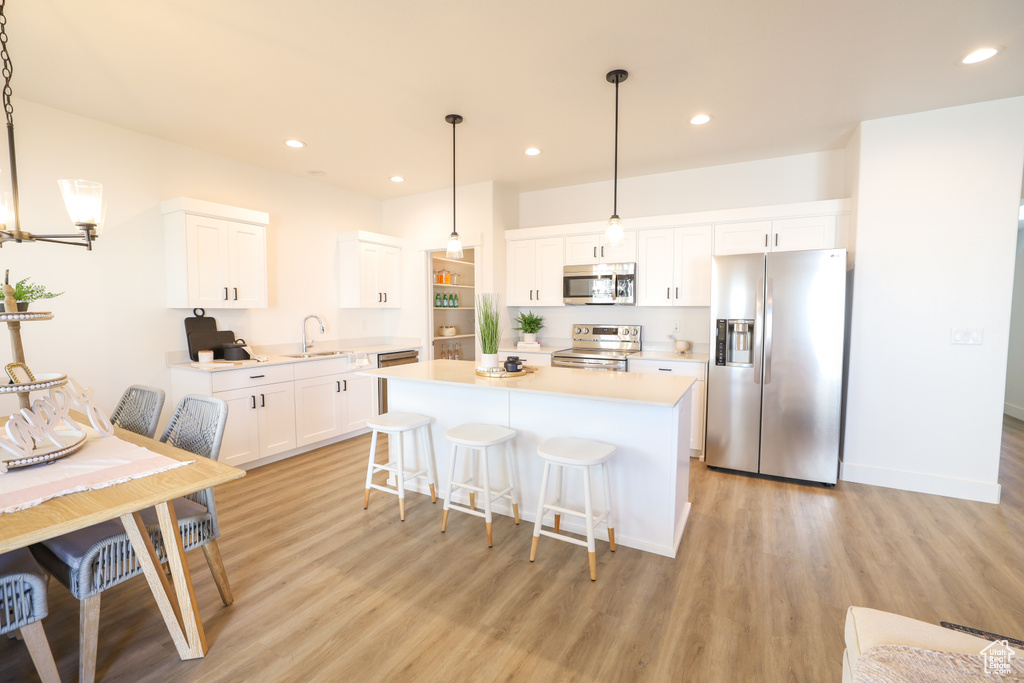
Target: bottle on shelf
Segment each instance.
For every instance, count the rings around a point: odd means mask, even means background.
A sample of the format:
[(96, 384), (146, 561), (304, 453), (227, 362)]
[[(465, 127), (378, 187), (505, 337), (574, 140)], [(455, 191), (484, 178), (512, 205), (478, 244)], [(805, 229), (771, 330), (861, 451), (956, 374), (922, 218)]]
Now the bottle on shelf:
[(460, 360), (460, 347), (458, 342), (454, 342), (454, 354), (453, 359), (456, 360)]
[(438, 292), (435, 294), (434, 303), (434, 307), (437, 308), (441, 307), (442, 302), (441, 299), (441, 294), (442, 293)]
[(453, 307), (458, 308), (459, 306), (459, 296), (457, 292), (453, 294), (454, 300), (454, 302)]

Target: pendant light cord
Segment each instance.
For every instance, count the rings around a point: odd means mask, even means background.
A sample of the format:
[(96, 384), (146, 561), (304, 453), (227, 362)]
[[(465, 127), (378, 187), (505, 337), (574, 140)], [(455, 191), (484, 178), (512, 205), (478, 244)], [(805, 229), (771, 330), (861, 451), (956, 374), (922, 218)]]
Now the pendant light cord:
[(8, 230), (13, 227), (14, 231), (19, 231), (19, 197), (14, 138), (13, 107), (11, 102), (12, 90), (10, 84), (13, 72), (13, 67), (7, 47), (6, 18), (4, 13), (5, 5), (5, 0), (0, 0), (0, 61), (2, 61), (2, 75), (4, 79), (3, 96), (3, 105), (6, 119), (11, 179), (12, 204), (11, 208), (12, 214), (13, 226), (8, 226)]
[(452, 124), (453, 130), (453, 147), (452, 151), (453, 165), (452, 176), (453, 174), (453, 180), (452, 184), (453, 188), (453, 234), (457, 234), (456, 223), (456, 138), (456, 129), (457, 121), (453, 120)]
[(619, 108), (619, 78), (615, 79), (615, 120), (614, 143), (614, 160), (613, 183), (613, 215), (617, 217), (617, 163)]

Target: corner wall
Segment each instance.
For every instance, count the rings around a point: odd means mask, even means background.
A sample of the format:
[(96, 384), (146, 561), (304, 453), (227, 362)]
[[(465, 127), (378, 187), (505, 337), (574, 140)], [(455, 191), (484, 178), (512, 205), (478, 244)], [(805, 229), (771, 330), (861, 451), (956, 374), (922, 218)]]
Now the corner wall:
[[(988, 502), (999, 501), (998, 472), (1018, 207), (1024, 158), (1024, 96), (861, 123), (857, 197), (857, 255), (851, 330), (850, 371), (842, 479)], [(950, 345), (952, 327), (984, 328), (984, 342), (981, 346)]]
[(1007, 364), (1007, 381), (1004, 408), (1005, 414), (1024, 421), (1024, 227), (1018, 229), (1017, 238), (1017, 252), (1013, 291), (1012, 309), (1010, 322), (1009, 345)]

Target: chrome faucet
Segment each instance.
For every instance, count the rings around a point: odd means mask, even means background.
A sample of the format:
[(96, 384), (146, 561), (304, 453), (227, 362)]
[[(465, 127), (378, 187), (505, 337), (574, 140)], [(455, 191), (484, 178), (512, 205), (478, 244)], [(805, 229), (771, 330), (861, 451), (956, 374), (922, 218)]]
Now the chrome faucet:
[(314, 345), (315, 341), (309, 341), (307, 344), (306, 326), (306, 322), (311, 318), (315, 319), (319, 324), (321, 334), (326, 333), (322, 319), (317, 315), (313, 314), (314, 315), (309, 315), (304, 318), (302, 324), (302, 353), (307, 353), (308, 349)]

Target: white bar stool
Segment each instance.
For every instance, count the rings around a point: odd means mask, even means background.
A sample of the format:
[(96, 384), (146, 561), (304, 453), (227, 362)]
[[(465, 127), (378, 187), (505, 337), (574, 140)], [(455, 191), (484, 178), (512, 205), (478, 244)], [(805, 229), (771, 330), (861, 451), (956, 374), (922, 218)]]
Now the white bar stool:
[[(436, 488), (437, 480), (430, 428), (433, 418), (421, 414), (398, 412), (390, 412), (368, 419), (366, 425), (373, 430), (367, 472), (364, 500), (364, 509), (368, 508), (370, 490), (374, 489), (397, 495), (399, 499), (400, 520), (405, 521), (405, 491), (406, 481), (428, 474), (432, 502), (436, 503)], [(413, 472), (405, 471), (404, 433), (412, 432), (412, 436), (425, 442), (426, 468)], [(389, 461), (385, 464), (376, 464), (375, 459), (378, 434), (382, 432), (389, 436), (389, 451), (392, 440), (397, 434), (397, 441), (394, 450), (397, 456), (397, 462)], [(387, 471), (395, 476), (397, 483), (397, 489), (372, 483), (373, 474), (379, 471)]]
[[(592, 581), (596, 581), (596, 556), (594, 528), (603, 521), (607, 524), (610, 550), (615, 552), (614, 529), (609, 480), (606, 462), (615, 450), (615, 446), (579, 438), (552, 438), (544, 441), (538, 446), (538, 454), (545, 460), (530, 557), (531, 562), (535, 561), (539, 538), (543, 535), (587, 547), (589, 555), (590, 574)], [(582, 471), (584, 490), (584, 511), (562, 507), (562, 471), (565, 467)], [(586, 523), (586, 541), (559, 534), (560, 514), (568, 514), (583, 517)], [(599, 467), (603, 481), (605, 510), (599, 514), (594, 514), (592, 501), (591, 472), (592, 467)], [(554, 503), (547, 503), (549, 474), (553, 467), (556, 473), (555, 498)], [(554, 512), (554, 532), (542, 529), (543, 515), (549, 510)]]
[[(507, 497), (511, 502), (515, 523), (520, 524), (519, 509), (520, 498), (517, 472), (512, 452), (508, 444), (517, 434), (515, 430), (496, 425), (471, 423), (457, 426), (445, 432), (445, 436), (452, 444), (452, 449), (442, 517), (442, 534), (446, 529), (449, 510), (454, 509), (485, 518), (488, 547), (493, 547), (492, 522), (492, 502)], [(490, 489), (490, 475), (488, 461), (488, 449), (504, 443), (508, 472), (509, 486), (501, 491)], [(474, 453), (470, 453), (471, 463), (470, 481), (458, 482), (454, 481), (458, 446), (480, 453), (479, 461), (482, 466), (483, 486), (477, 486), (478, 459)], [(470, 504), (468, 508), (451, 502), (452, 493), (460, 488), (469, 490)], [(475, 509), (475, 491), (483, 494), (483, 513)]]

